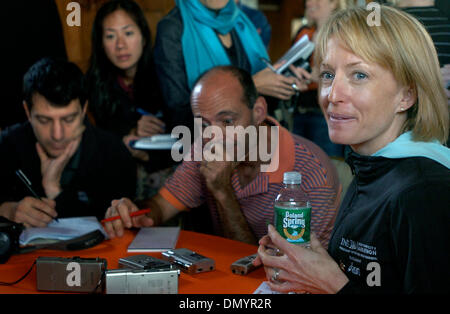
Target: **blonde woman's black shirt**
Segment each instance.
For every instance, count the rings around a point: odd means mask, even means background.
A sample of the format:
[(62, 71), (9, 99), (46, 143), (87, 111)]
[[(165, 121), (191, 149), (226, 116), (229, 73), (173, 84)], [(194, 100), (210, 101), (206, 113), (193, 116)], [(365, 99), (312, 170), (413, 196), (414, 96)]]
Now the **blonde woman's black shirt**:
[(450, 170), (439, 163), (425, 157), (415, 157), (399, 159), (390, 159), (382, 157), (367, 157), (351, 152), (346, 160), (356, 176), (349, 187), (338, 214), (328, 248), (329, 253), (351, 281), (339, 293), (448, 293), (450, 289), (448, 282), (450, 275)]

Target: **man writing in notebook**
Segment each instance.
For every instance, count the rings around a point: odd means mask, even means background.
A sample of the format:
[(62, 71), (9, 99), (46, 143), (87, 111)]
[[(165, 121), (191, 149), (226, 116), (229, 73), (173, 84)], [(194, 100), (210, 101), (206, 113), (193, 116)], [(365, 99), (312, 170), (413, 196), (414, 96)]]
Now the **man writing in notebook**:
[[(102, 219), (111, 199), (126, 194), (133, 198), (135, 191), (135, 166), (126, 148), (120, 141), (116, 141), (113, 136), (93, 127), (85, 118), (87, 107), (83, 73), (72, 63), (45, 58), (33, 65), (24, 76), (23, 93), (24, 100), (23, 106), (28, 118), (28, 122), (10, 127), (2, 132), (0, 138), (0, 172), (2, 176), (0, 183), (0, 215), (10, 220), (21, 223), (28, 227), (45, 227), (54, 217), (95, 216)], [(16, 174), (19, 170), (26, 178), (21, 180)], [(32, 189), (27, 188), (26, 180)]]
[[(281, 187), (284, 171), (300, 171), (303, 179), (302, 184), (310, 195), (313, 210), (312, 219), (312, 229), (326, 247), (339, 201), (339, 184), (335, 168), (323, 151), (311, 142), (292, 134), (278, 124), (276, 120), (267, 116), (267, 106), (264, 98), (258, 95), (250, 74), (232, 66), (213, 68), (201, 77), (194, 86), (191, 96), (191, 107), (195, 118), (201, 119), (204, 128), (214, 126), (220, 129), (226, 135), (226, 126), (241, 127), (262, 127), (278, 126), (277, 148), (279, 165), (271, 172), (263, 172), (261, 160), (252, 161), (220, 160), (183, 161), (156, 196), (140, 205), (140, 207), (149, 207), (152, 211), (144, 216), (130, 217), (130, 213), (138, 210), (137, 205), (127, 198), (112, 201), (111, 207), (107, 211), (106, 218), (120, 215), (121, 219), (105, 223), (105, 229), (110, 237), (121, 236), (124, 228), (159, 225), (181, 211), (199, 207), (203, 202), (208, 205), (215, 233), (232, 239), (255, 244), (267, 231), (267, 221), (273, 222), (273, 202)], [(267, 147), (271, 147), (271, 136), (267, 136)], [(204, 146), (213, 139), (203, 139)], [(273, 158), (269, 162), (269, 167), (274, 162)]]

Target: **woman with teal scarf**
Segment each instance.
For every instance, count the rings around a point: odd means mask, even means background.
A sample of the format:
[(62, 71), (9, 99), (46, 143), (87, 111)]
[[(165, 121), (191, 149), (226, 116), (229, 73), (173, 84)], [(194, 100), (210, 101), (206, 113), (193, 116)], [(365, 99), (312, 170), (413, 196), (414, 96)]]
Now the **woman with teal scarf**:
[(267, 67), (262, 59), (269, 60), (265, 47), (257, 31), (252, 23), (247, 17), (237, 6), (234, 0), (176, 0), (176, 6), (158, 25), (155, 47), (155, 61), (162, 91), (168, 108), (175, 119), (171, 124), (186, 124), (188, 119), (192, 119), (190, 112), (189, 99), (190, 92), (197, 78), (204, 72), (215, 66), (231, 64), (243, 68), (252, 74), (257, 88), (260, 93), (282, 99), (289, 99), (297, 91), (291, 86), (295, 83), (301, 89), (304, 85), (301, 81), (302, 76), (298, 74), (300, 79), (291, 77), (289, 78), (276, 74)]
[[(360, 7), (344, 10), (333, 15), (321, 29), (316, 41), (315, 61), (320, 68), (319, 103), (327, 121), (330, 139), (336, 143), (349, 145), (351, 149), (345, 158), (355, 175), (340, 206), (327, 250), (312, 236), (310, 250), (290, 244), (279, 235), (273, 227), (269, 226), (268, 235), (261, 239), (256, 264), (264, 264), (271, 289), (283, 292), (297, 292), (354, 294), (380, 293), (384, 294), (449, 293), (450, 259), (450, 149), (444, 146), (449, 134), (449, 112), (435, 47), (431, 38), (421, 23), (408, 14), (391, 7), (380, 6), (380, 25), (371, 27), (367, 22), (372, 12)], [(265, 251), (267, 247), (277, 246), (284, 254), (273, 257)]]

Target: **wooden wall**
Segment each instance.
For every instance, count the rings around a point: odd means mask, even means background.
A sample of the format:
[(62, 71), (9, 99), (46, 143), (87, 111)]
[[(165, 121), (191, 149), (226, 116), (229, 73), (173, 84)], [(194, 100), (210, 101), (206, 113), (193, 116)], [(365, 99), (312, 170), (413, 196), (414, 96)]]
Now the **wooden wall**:
[(265, 14), (272, 27), (272, 36), (269, 48), (269, 54), (273, 62), (277, 60), (288, 50), (292, 43), (291, 40), (291, 26), (292, 20), (303, 16), (304, 10), (304, 0), (260, 0), (259, 2), (261, 11)]
[[(93, 21), (96, 13), (99, 8), (106, 0), (77, 0), (81, 7), (81, 26), (69, 26), (66, 21), (68, 15), (71, 12), (66, 9), (71, 0), (55, 0), (57, 4), (62, 24), (67, 53), (69, 60), (74, 61), (84, 72), (88, 68), (91, 47), (90, 39)], [(291, 45), (291, 23), (292, 19), (303, 15), (304, 0), (260, 0), (261, 9), (267, 17), (272, 27), (272, 38), (269, 50), (269, 55), (274, 61), (280, 57)], [(174, 0), (135, 0), (142, 8), (147, 18), (152, 34), (152, 39), (155, 40), (156, 28), (158, 21), (172, 9), (174, 5)]]

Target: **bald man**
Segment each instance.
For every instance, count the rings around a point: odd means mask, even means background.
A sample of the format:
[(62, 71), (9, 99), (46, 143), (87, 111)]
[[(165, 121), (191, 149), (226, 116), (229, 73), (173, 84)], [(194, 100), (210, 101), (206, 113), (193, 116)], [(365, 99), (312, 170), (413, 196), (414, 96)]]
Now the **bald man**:
[[(273, 222), (273, 202), (281, 188), (284, 171), (299, 171), (302, 175), (302, 188), (309, 194), (312, 207), (312, 215), (311, 228), (326, 248), (339, 203), (340, 187), (335, 168), (324, 152), (315, 144), (305, 139), (292, 134), (278, 124), (276, 120), (267, 116), (267, 105), (265, 99), (258, 94), (250, 74), (233, 66), (224, 66), (211, 69), (199, 78), (193, 89), (191, 96), (191, 107), (195, 118), (201, 119), (202, 127), (216, 127), (227, 139), (227, 126), (260, 129), (260, 127), (277, 126), (276, 149), (271, 159), (265, 162), (258, 158), (254, 160), (248, 159), (250, 138), (244, 140), (246, 158), (241, 161), (232, 160), (194, 161), (183, 161), (156, 196), (144, 202), (143, 206), (152, 208), (147, 216), (130, 217), (130, 213), (139, 209), (130, 199), (113, 200), (111, 206), (107, 211), (105, 218), (120, 215), (121, 219), (106, 223), (105, 228), (111, 238), (122, 235), (124, 228), (152, 226), (163, 223), (181, 211), (188, 210), (206, 203), (209, 209), (215, 234), (240, 241), (254, 244), (267, 233), (267, 222)], [(273, 140), (271, 136), (267, 136), (263, 143), (270, 147)], [(204, 148), (210, 139), (204, 138), (202, 143)], [(264, 164), (271, 172), (262, 171)]]

